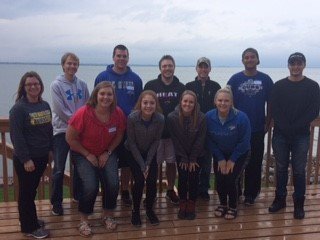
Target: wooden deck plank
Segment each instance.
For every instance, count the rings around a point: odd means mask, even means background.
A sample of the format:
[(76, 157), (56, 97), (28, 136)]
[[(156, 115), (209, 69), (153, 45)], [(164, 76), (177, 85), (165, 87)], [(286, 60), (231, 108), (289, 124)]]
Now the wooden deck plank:
[[(246, 207), (240, 203), (237, 219), (230, 221), (214, 217), (213, 212), (218, 203), (217, 195), (212, 193), (210, 202), (197, 201), (197, 217), (195, 221), (179, 220), (177, 217), (178, 208), (167, 202), (164, 194), (160, 195), (155, 205), (155, 210), (161, 222), (159, 226), (151, 226), (147, 221), (145, 215), (145, 211), (143, 207), (141, 212), (143, 224), (141, 228), (133, 227), (130, 222), (131, 214), (131, 208), (123, 206), (119, 199), (115, 213), (119, 224), (116, 232), (107, 232), (102, 225), (100, 220), (101, 208), (101, 200), (99, 196), (94, 209), (94, 213), (90, 217), (90, 222), (93, 226), (94, 235), (91, 239), (106, 239), (110, 240), (119, 239), (150, 239), (154, 240), (161, 239), (176, 239), (180, 240), (195, 239), (280, 239), (290, 239), (294, 240), (301, 239), (320, 239), (320, 185), (308, 186), (306, 197), (305, 212), (306, 210), (306, 218), (302, 220), (297, 220), (293, 219), (293, 205), (292, 198), (288, 197), (286, 210), (273, 214), (268, 214), (268, 207), (271, 203), (274, 197), (274, 188), (264, 188), (253, 207)], [(50, 239), (79, 239), (78, 229), (79, 219), (77, 208), (77, 204), (72, 203), (70, 199), (65, 199), (63, 204), (65, 211), (65, 216), (52, 216), (50, 201), (46, 200), (37, 201), (38, 216), (46, 222), (46, 228), (50, 230)], [(11, 202), (9, 203), (0, 203), (0, 239), (8, 240), (15, 239), (31, 239), (21, 235), (18, 218), (17, 202)], [(293, 193), (290, 186), (287, 191), (289, 196)]]

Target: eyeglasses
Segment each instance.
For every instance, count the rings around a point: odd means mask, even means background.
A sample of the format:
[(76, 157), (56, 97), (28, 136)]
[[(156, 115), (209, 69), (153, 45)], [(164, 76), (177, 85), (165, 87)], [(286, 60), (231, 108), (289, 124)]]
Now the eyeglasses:
[(40, 83), (28, 83), (23, 86), (30, 88), (33, 87), (31, 86), (38, 87), (40, 86)]

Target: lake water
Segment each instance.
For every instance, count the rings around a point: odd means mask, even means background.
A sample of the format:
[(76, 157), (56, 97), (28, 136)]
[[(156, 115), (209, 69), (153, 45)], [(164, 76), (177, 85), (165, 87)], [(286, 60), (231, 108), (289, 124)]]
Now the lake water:
[[(45, 89), (42, 97), (50, 103), (51, 99), (49, 91), (50, 83), (54, 80), (56, 76), (62, 73), (61, 65), (50, 65), (28, 64), (0, 64), (0, 116), (8, 116), (8, 111), (14, 103), (15, 95), (21, 76), (26, 72), (32, 70), (38, 72), (44, 82)], [(105, 70), (105, 66), (99, 65), (80, 65), (77, 74), (78, 77), (86, 81), (91, 92), (93, 88), (95, 78), (101, 71)], [(224, 86), (228, 80), (233, 74), (242, 70), (242, 67), (235, 68), (233, 67), (218, 67), (211, 70), (210, 78), (216, 81), (222, 86)], [(131, 66), (132, 70), (138, 74), (142, 79), (144, 84), (148, 81), (157, 77), (159, 73), (159, 70), (157, 66)], [(195, 67), (176, 67), (175, 74), (183, 84), (193, 80), (196, 75)], [(288, 72), (288, 68), (259, 68), (259, 70), (266, 73), (275, 81), (287, 76)], [(304, 74), (310, 78), (320, 82), (320, 68), (306, 68)]]
[[(43, 98), (50, 103), (51, 99), (49, 90), (50, 84), (56, 77), (62, 73), (61, 65), (21, 64), (0, 64), (0, 117), (8, 117), (8, 113), (14, 102), (15, 96), (21, 76), (26, 72), (32, 70), (39, 73), (44, 83), (45, 89), (43, 94)], [(99, 65), (80, 65), (77, 74), (78, 77), (87, 82), (90, 93), (92, 90), (94, 85), (94, 81), (96, 77), (101, 71), (105, 70), (105, 66)], [(211, 79), (218, 82), (222, 87), (225, 86), (229, 78), (235, 73), (243, 70), (243, 67), (218, 67), (212, 69), (210, 76)], [(148, 81), (157, 77), (159, 73), (159, 70), (157, 66), (131, 66), (132, 70), (140, 76), (144, 84)], [(180, 80), (184, 84), (195, 79), (196, 74), (195, 67), (176, 67), (175, 74)], [(267, 74), (275, 81), (288, 76), (288, 68), (259, 68), (259, 70)], [(310, 78), (316, 80), (319, 84), (320, 80), (320, 68), (306, 68), (304, 74)], [(0, 155), (0, 182), (1, 184), (2, 170), (2, 158)], [(9, 165), (9, 171), (12, 172), (12, 163), (10, 160)]]

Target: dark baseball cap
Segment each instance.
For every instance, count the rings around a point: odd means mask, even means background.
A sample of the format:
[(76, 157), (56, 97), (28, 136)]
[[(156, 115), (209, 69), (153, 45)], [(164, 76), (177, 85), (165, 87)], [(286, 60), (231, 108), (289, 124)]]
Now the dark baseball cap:
[(209, 59), (205, 57), (202, 57), (198, 59), (197, 64), (197, 66), (198, 68), (201, 63), (205, 63), (210, 69), (211, 67), (211, 63)]
[(293, 64), (295, 62), (303, 62), (304, 64), (306, 63), (306, 59), (304, 55), (303, 54), (299, 52), (294, 52), (296, 53), (293, 53), (289, 56), (288, 60), (288, 64)]

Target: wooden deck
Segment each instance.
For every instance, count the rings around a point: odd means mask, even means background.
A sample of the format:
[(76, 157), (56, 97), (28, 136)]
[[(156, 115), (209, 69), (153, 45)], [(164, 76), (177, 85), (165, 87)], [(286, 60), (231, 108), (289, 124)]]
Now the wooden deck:
[[(167, 201), (163, 194), (159, 196), (155, 208), (161, 222), (159, 226), (152, 226), (148, 223), (146, 223), (145, 212), (142, 207), (142, 218), (143, 224), (141, 228), (135, 228), (130, 224), (131, 210), (129, 207), (122, 206), (119, 199), (116, 211), (116, 216), (119, 224), (117, 230), (113, 232), (107, 232), (100, 222), (100, 215), (101, 203), (100, 198), (97, 200), (94, 213), (91, 218), (94, 234), (90, 239), (102, 239), (106, 240), (127, 239), (150, 239), (154, 240), (163, 239), (175, 239), (179, 240), (196, 239), (285, 239), (296, 240), (311, 239), (313, 240), (320, 239), (320, 185), (307, 186), (307, 191), (305, 207), (306, 213), (306, 218), (302, 220), (297, 220), (293, 219), (293, 204), (291, 196), (292, 188), (289, 187), (287, 203), (287, 208), (279, 213), (273, 214), (269, 214), (267, 209), (274, 197), (274, 188), (264, 188), (254, 206), (250, 207), (246, 207), (242, 204), (239, 205), (239, 216), (234, 220), (226, 220), (214, 217), (213, 212), (218, 203), (217, 194), (212, 192), (210, 202), (197, 201), (197, 216), (195, 220), (179, 220), (177, 217), (178, 207), (173, 205)], [(72, 203), (69, 199), (64, 199), (65, 216), (53, 216), (51, 213), (51, 206), (49, 200), (41, 200), (37, 201), (38, 216), (46, 222), (46, 226), (50, 231), (50, 239), (81, 239), (77, 227), (79, 220), (76, 203)], [(17, 205), (17, 202), (5, 202), (0, 204), (0, 239), (8, 240), (25, 239), (31, 239), (24, 236), (20, 233)]]

